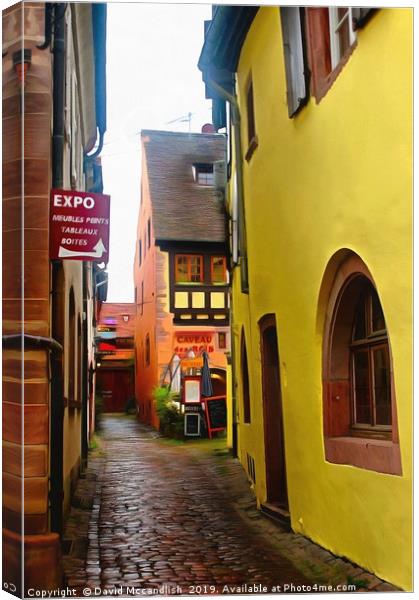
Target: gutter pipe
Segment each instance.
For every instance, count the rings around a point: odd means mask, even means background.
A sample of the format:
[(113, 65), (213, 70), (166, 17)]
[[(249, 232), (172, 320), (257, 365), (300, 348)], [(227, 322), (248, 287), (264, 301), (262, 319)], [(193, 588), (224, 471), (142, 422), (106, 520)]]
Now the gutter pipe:
[[(45, 337), (25, 335), (12, 335), (3, 337), (3, 346), (8, 347), (24, 347), (25, 341), (31, 346), (37, 348), (44, 348), (51, 351), (50, 362), (51, 373), (50, 378), (50, 400), (49, 489), (50, 531), (58, 533), (61, 537), (63, 530), (63, 500), (64, 496), (63, 481), (63, 428), (64, 406), (64, 386), (62, 356), (63, 348), (56, 338), (60, 336), (60, 306), (56, 299), (62, 267), (61, 261), (52, 261), (51, 276), (51, 322), (50, 326), (52, 337)], [(63, 188), (64, 128), (65, 68), (65, 14), (67, 7), (67, 3), (45, 3), (45, 38), (43, 43), (37, 46), (39, 50), (46, 50), (52, 42), (53, 66), (52, 74), (53, 84), (52, 164), (52, 188)]]
[[(50, 524), (51, 530), (62, 536), (63, 530), (63, 501), (64, 497), (63, 476), (63, 461), (64, 379), (62, 359), (52, 353), (51, 360), (51, 392), (50, 415), (50, 507), (51, 511)], [(52, 188), (63, 188), (64, 127), (65, 77), (65, 21), (64, 17), (67, 5), (56, 3), (54, 7), (53, 78), (53, 126), (52, 149)], [(61, 261), (53, 261), (51, 273), (51, 332), (54, 339), (60, 336), (60, 303), (56, 301), (56, 296), (59, 292), (60, 278), (62, 267)]]
[(16, 348), (29, 347), (49, 350), (56, 353), (63, 353), (63, 346), (52, 337), (35, 336), (26, 334), (11, 334), (2, 336), (2, 342), (3, 348)]
[[(244, 213), (243, 159), (241, 136), (241, 119), (239, 106), (236, 97), (210, 78), (207, 83), (215, 92), (225, 100), (229, 102), (231, 109), (232, 122), (234, 131), (234, 143), (236, 160), (237, 180), (237, 190), (240, 226), (238, 227), (239, 233), (239, 250), (246, 249), (246, 237)], [(236, 418), (237, 412), (236, 379), (235, 343), (234, 324), (230, 321), (231, 341), (232, 388), (232, 414), (233, 420), (232, 424), (233, 454), (237, 458), (238, 441), (237, 436), (237, 423)], [(246, 253), (239, 252), (240, 261), (242, 292), (248, 292), (247, 261)], [(229, 314), (233, 314), (232, 310)]]
[(237, 181), (237, 190), (239, 213), (239, 218), (240, 226), (238, 227), (239, 233), (239, 248), (240, 266), (242, 278), (242, 293), (248, 293), (247, 257), (245, 252), (240, 252), (247, 247), (245, 221), (243, 174), (243, 158), (241, 138), (241, 119), (239, 106), (236, 97), (230, 93), (212, 79), (208, 79), (208, 85), (220, 96), (230, 104), (231, 108), (232, 123), (234, 127), (234, 143), (236, 159)]
[(65, 23), (64, 18), (67, 4), (56, 3), (54, 6), (55, 13), (54, 24), (54, 39), (52, 52), (54, 56), (53, 71), (53, 155), (53, 188), (63, 188), (63, 168), (64, 134), (64, 104), (65, 82)]

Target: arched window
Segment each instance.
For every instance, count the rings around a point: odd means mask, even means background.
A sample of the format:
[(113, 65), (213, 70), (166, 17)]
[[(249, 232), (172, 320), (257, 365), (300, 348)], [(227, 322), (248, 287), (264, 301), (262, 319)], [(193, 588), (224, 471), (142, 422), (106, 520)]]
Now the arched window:
[(242, 384), (243, 406), (243, 419), (244, 423), (250, 423), (251, 421), (250, 395), (249, 382), (248, 366), (246, 344), (245, 339), (244, 332), (242, 332), (241, 345), (241, 378)]
[(323, 361), (324, 426), (326, 459), (330, 462), (345, 464), (392, 474), (401, 474), (400, 452), (398, 443), (397, 420), (390, 345), (383, 308), (371, 275), (366, 266), (358, 256), (350, 254), (337, 270), (331, 288), (325, 318)]
[(373, 431), (375, 435), (380, 434), (384, 437), (391, 437), (392, 418), (391, 411), (391, 378), (388, 340), (386, 326), (382, 309), (377, 293), (369, 281), (364, 279), (358, 303), (355, 310), (351, 344), (351, 383), (352, 427), (365, 432)]

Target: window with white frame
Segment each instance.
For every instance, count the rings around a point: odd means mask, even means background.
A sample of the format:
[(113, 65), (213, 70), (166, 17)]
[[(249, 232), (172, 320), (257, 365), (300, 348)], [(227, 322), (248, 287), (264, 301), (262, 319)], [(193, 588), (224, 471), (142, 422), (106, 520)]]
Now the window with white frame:
[(353, 27), (352, 7), (335, 7), (329, 7), (330, 48), (331, 58), (331, 66), (333, 70), (356, 40), (356, 33)]
[[(365, 26), (377, 9), (370, 8), (342, 7), (337, 6), (329, 7), (305, 7), (305, 19), (301, 21), (304, 25), (304, 37), (306, 37), (311, 81), (311, 90), (318, 103), (323, 98), (338, 77), (356, 45), (357, 37), (357, 30)], [(289, 33), (295, 33), (296, 28), (294, 20), (290, 24), (294, 27)], [(296, 34), (290, 39), (295, 41)]]

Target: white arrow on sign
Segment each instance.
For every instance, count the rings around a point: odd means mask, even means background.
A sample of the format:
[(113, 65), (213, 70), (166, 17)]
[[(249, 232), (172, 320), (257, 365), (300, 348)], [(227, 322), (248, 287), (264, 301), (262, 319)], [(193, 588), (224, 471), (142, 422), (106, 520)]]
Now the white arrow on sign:
[(59, 249), (58, 257), (63, 258), (75, 256), (86, 256), (94, 258), (98, 258), (102, 257), (106, 250), (101, 238), (94, 247), (93, 251), (89, 252), (77, 251), (69, 250), (60, 246)]

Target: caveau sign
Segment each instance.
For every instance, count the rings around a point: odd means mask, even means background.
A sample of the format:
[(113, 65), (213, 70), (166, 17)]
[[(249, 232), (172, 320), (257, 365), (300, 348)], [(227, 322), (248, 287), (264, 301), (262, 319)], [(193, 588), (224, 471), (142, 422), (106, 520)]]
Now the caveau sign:
[(194, 333), (184, 332), (177, 332), (175, 335), (175, 345), (174, 352), (181, 356), (185, 356), (187, 352), (192, 351), (196, 354), (205, 351), (208, 353), (214, 352), (213, 334), (206, 332), (198, 332)]
[(50, 259), (64, 259), (90, 261), (107, 263), (109, 259), (110, 196), (101, 194), (87, 192), (69, 191), (55, 189), (51, 191), (50, 206)]

